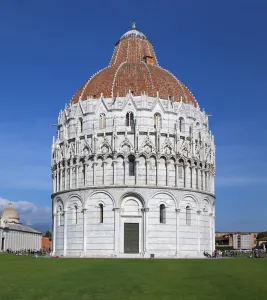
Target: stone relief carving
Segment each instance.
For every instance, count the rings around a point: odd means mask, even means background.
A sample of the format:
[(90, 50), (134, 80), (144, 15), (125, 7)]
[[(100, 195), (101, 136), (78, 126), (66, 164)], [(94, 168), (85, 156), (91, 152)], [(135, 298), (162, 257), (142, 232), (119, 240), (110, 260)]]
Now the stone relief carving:
[(174, 146), (169, 137), (166, 137), (166, 138), (162, 146), (162, 149), (161, 149), (163, 153), (169, 155), (173, 153)]
[(106, 153), (111, 152), (111, 146), (109, 142), (107, 137), (105, 136), (104, 135), (102, 142), (100, 146), (100, 149), (101, 153), (106, 154)]
[(134, 152), (134, 148), (132, 144), (128, 138), (126, 135), (123, 141), (120, 146), (119, 151), (120, 152), (126, 154), (132, 152)]
[(149, 135), (147, 135), (142, 144), (141, 149), (140, 147), (140, 152), (143, 152), (149, 154), (152, 152), (155, 152), (155, 147), (150, 138)]

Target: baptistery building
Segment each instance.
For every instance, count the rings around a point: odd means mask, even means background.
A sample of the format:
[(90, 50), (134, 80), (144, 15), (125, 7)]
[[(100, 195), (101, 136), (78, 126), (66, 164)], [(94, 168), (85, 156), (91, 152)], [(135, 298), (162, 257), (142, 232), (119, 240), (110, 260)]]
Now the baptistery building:
[(204, 251), (211, 253), (215, 247), (215, 201), (214, 188), (215, 166), (215, 152), (214, 137), (209, 129), (208, 115), (200, 107), (197, 101), (188, 88), (173, 74), (159, 65), (153, 46), (145, 35), (137, 29), (134, 22), (131, 30), (122, 35), (116, 44), (108, 66), (94, 74), (81, 86), (58, 116), (58, 132), (52, 143), (52, 167), (53, 189), (52, 197), (53, 215), (53, 255), (72, 257), (202, 257)]

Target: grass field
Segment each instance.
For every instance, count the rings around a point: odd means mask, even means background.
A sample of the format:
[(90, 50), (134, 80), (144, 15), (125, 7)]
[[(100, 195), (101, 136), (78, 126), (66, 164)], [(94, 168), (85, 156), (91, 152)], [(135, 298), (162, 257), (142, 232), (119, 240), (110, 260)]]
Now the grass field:
[(266, 275), (267, 265), (267, 259), (251, 259), (245, 258), (235, 259), (231, 258), (227, 259), (148, 260), (116, 259), (111, 260), (99, 259), (51, 259), (13, 256), (2, 254), (0, 258), (0, 300), (7, 300), (38, 300), (65, 299), (83, 300), (92, 299), (97, 300), (144, 299), (155, 300), (159, 299), (164, 300), (174, 299), (193, 300), (213, 300), (222, 299), (233, 300), (240, 299), (244, 300), (267, 299), (267, 279)]

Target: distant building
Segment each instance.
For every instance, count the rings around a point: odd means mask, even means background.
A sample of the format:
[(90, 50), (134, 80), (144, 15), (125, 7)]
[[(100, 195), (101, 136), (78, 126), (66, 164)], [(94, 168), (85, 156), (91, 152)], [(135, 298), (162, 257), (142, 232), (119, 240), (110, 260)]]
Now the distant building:
[(52, 245), (51, 238), (46, 237), (42, 237), (42, 249), (47, 250), (52, 248)]
[(253, 248), (257, 245), (257, 241), (256, 239), (258, 232), (219, 232), (215, 233), (215, 242), (216, 246), (226, 246), (233, 247), (233, 249), (240, 250), (249, 250)]
[(6, 209), (4, 209), (0, 216), (0, 251), (5, 251), (8, 249), (15, 251), (24, 249), (38, 250), (41, 248), (41, 241), (42, 237), (41, 233), (29, 227), (23, 226), (19, 221), (19, 217), (18, 212), (14, 209), (10, 203)]

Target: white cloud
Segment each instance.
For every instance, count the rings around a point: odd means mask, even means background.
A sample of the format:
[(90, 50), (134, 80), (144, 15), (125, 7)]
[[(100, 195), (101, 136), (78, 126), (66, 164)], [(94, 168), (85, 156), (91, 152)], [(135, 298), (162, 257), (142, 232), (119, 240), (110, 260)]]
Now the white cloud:
[(215, 181), (216, 187), (229, 187), (234, 186), (232, 187), (238, 186), (257, 185), (265, 184), (267, 183), (267, 179), (262, 177), (255, 177), (234, 175), (230, 175), (228, 176), (218, 176)]
[(45, 206), (39, 207), (35, 204), (31, 202), (27, 201), (11, 201), (0, 197), (0, 211), (1, 211), (7, 207), (9, 203), (12, 203), (12, 207), (18, 211), (20, 219), (20, 221), (26, 224), (30, 224), (46, 222), (46, 223), (51, 222), (51, 209), (49, 206)]

